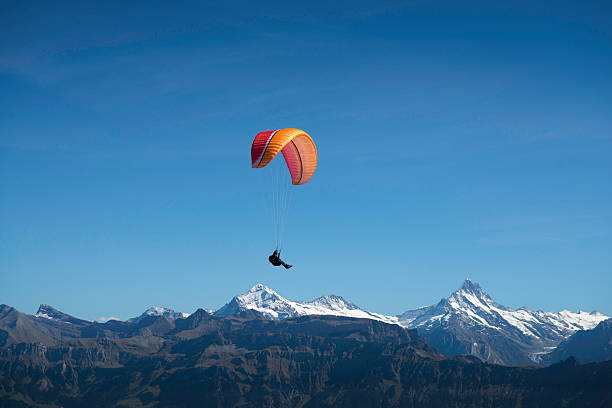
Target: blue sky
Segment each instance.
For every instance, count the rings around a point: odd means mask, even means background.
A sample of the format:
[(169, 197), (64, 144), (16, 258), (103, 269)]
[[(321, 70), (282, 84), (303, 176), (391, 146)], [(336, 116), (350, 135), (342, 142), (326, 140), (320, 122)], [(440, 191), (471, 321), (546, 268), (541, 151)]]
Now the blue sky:
[[(0, 301), (32, 314), (41, 302), (90, 320), (103, 316), (132, 317), (153, 304), (190, 312), (199, 307), (216, 308), (261, 281), (290, 299), (309, 300), (322, 294), (339, 294), (369, 310), (392, 314), (440, 300), (470, 276), (503, 305), (548, 310), (597, 310), (612, 315), (612, 9), (606, 2), (516, 2), (503, 6), (480, 2), (307, 2), (300, 6), (283, 2), (220, 2), (64, 3), (5, 1), (0, 4)], [(302, 128), (314, 137), (319, 151), (319, 167), (311, 182), (296, 191), (283, 254), (295, 267), (288, 272), (270, 267), (266, 259), (274, 244), (263, 202), (264, 177), (250, 166), (250, 143), (258, 131), (285, 127)]]

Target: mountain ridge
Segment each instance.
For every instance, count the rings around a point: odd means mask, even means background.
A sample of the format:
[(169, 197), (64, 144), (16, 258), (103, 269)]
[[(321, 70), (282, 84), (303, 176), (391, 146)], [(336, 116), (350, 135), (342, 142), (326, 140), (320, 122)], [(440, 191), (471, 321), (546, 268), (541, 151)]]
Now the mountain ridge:
[(513, 309), (495, 302), (479, 285), (468, 278), (463, 282), (462, 286), (447, 298), (442, 298), (438, 303), (406, 311), (398, 316), (389, 316), (366, 311), (341, 297), (333, 295), (323, 296), (309, 302), (299, 302), (287, 300), (275, 291), (260, 283), (255, 285), (244, 294), (236, 296), (214, 314), (221, 316), (230, 315), (239, 311), (252, 310), (259, 312), (269, 319), (283, 319), (304, 315), (330, 315), (368, 318), (412, 329), (417, 329), (428, 341), (447, 355), (470, 354), (490, 363), (522, 365), (540, 364), (541, 356), (551, 351), (554, 347), (577, 331), (590, 329), (608, 317), (598, 312), (587, 313), (580, 311), (576, 313), (565, 310), (558, 312), (531, 311), (526, 308)]
[[(598, 312), (582, 312), (576, 313), (565, 310), (556, 313), (530, 310), (526, 308), (513, 309), (497, 303), (476, 283), (467, 278), (458, 290), (435, 304), (405, 311), (395, 317), (367, 311), (338, 295), (323, 295), (311, 301), (291, 301), (260, 282), (243, 294), (235, 296), (226, 304), (215, 311), (196, 310), (202, 319), (207, 315), (222, 317), (235, 315), (249, 311), (269, 320), (280, 320), (302, 316), (321, 315), (371, 319), (401, 326), (408, 329), (416, 329), (428, 342), (448, 356), (461, 355), (472, 355), (490, 363), (518, 365), (534, 365), (543, 364), (542, 356), (549, 354), (557, 345), (578, 331), (591, 329), (608, 317)], [(76, 329), (91, 322), (68, 315), (43, 303), (33, 318), (75, 325)], [(172, 321), (188, 319), (189, 314), (166, 308), (153, 306), (140, 315), (124, 322), (146, 324), (153, 317), (163, 317)], [(111, 327), (121, 327), (121, 323), (115, 320), (113, 324), (103, 329), (97, 326), (96, 330), (107, 330)], [(25, 326), (35, 324), (22, 318)], [(55, 334), (51, 332), (45, 336), (56, 338)], [(158, 323), (165, 327), (167, 323)]]
[[(14, 339), (14, 331), (30, 323), (30, 337), (21, 342), (4, 343), (0, 348), (0, 406), (61, 406), (65, 407), (152, 406), (190, 407), (194, 406), (235, 407), (253, 406), (286, 407), (355, 407), (538, 406), (545, 400), (549, 406), (607, 406), (612, 400), (612, 362), (583, 365), (574, 358), (546, 368), (536, 369), (485, 364), (471, 356), (447, 357), (425, 342), (415, 330), (367, 318), (309, 315), (283, 319), (269, 319), (259, 312), (247, 310), (228, 316), (215, 316), (200, 308), (186, 318), (174, 319), (164, 316), (146, 316), (138, 322), (111, 321), (104, 323), (92, 322), (80, 328), (68, 322), (26, 315), (10, 307), (0, 307), (0, 340), (5, 332)], [(55, 331), (57, 338), (42, 339), (49, 330)]]
[(368, 318), (389, 323), (397, 323), (395, 318), (365, 311), (354, 304), (337, 295), (327, 295), (321, 296), (309, 302), (293, 301), (287, 299), (265, 285), (258, 283), (245, 293), (234, 297), (229, 302), (213, 314), (220, 316), (225, 316), (244, 310), (254, 310), (273, 320), (308, 315), (329, 315), (359, 318)]

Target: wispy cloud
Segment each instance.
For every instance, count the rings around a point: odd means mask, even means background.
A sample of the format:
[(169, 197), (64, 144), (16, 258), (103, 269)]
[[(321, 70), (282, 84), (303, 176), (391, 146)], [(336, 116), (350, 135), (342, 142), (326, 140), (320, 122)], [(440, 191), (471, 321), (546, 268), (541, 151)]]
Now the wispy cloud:
[(109, 317), (100, 317), (97, 319), (96, 320), (97, 322), (104, 323), (112, 320), (121, 321), (121, 319), (117, 317), (111, 316)]

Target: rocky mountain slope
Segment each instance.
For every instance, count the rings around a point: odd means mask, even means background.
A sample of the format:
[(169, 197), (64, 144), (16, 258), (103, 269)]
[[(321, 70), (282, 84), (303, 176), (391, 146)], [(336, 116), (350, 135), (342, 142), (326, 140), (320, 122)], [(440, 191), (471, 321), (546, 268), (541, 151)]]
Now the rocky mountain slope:
[(44, 318), (53, 320), (66, 322), (71, 324), (78, 325), (88, 324), (89, 321), (77, 318), (62, 312), (56, 309), (49, 305), (45, 304), (41, 304), (37, 312), (34, 316), (40, 318)]
[(64, 321), (26, 315), (4, 304), (0, 308), (0, 338), (4, 339), (0, 348), (0, 407), (141, 407), (162, 406), (185, 407), (229, 407), (250, 406), (273, 407), (438, 407), (442, 406), (505, 407), (531, 406), (603, 407), (612, 405), (612, 362), (582, 365), (573, 359), (544, 369), (532, 369), (487, 365), (472, 357), (446, 357), (430, 346), (413, 330), (375, 320), (332, 316), (304, 316), (272, 321), (257, 311), (247, 310), (228, 316), (216, 316), (200, 309), (186, 318), (173, 319), (163, 316), (146, 316), (138, 321), (74, 324)]
[(542, 356), (542, 362), (545, 364), (555, 363), (566, 359), (572, 356), (577, 358), (580, 362), (590, 362), (612, 360), (612, 319), (608, 319), (598, 324), (595, 328), (588, 330), (582, 330), (577, 332), (567, 339), (562, 342), (550, 353)]

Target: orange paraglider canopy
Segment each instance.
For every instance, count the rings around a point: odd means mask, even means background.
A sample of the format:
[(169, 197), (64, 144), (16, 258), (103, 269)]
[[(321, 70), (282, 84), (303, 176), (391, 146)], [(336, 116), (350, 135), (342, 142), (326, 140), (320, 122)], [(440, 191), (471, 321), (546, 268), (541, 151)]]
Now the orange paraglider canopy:
[(251, 150), (252, 168), (263, 168), (277, 156), (279, 152), (282, 152), (288, 168), (290, 172), (293, 185), (302, 185), (306, 183), (311, 179), (315, 172), (317, 164), (317, 153), (315, 144), (311, 137), (305, 132), (299, 129), (289, 128), (284, 129), (260, 132), (256, 136), (253, 142)]

